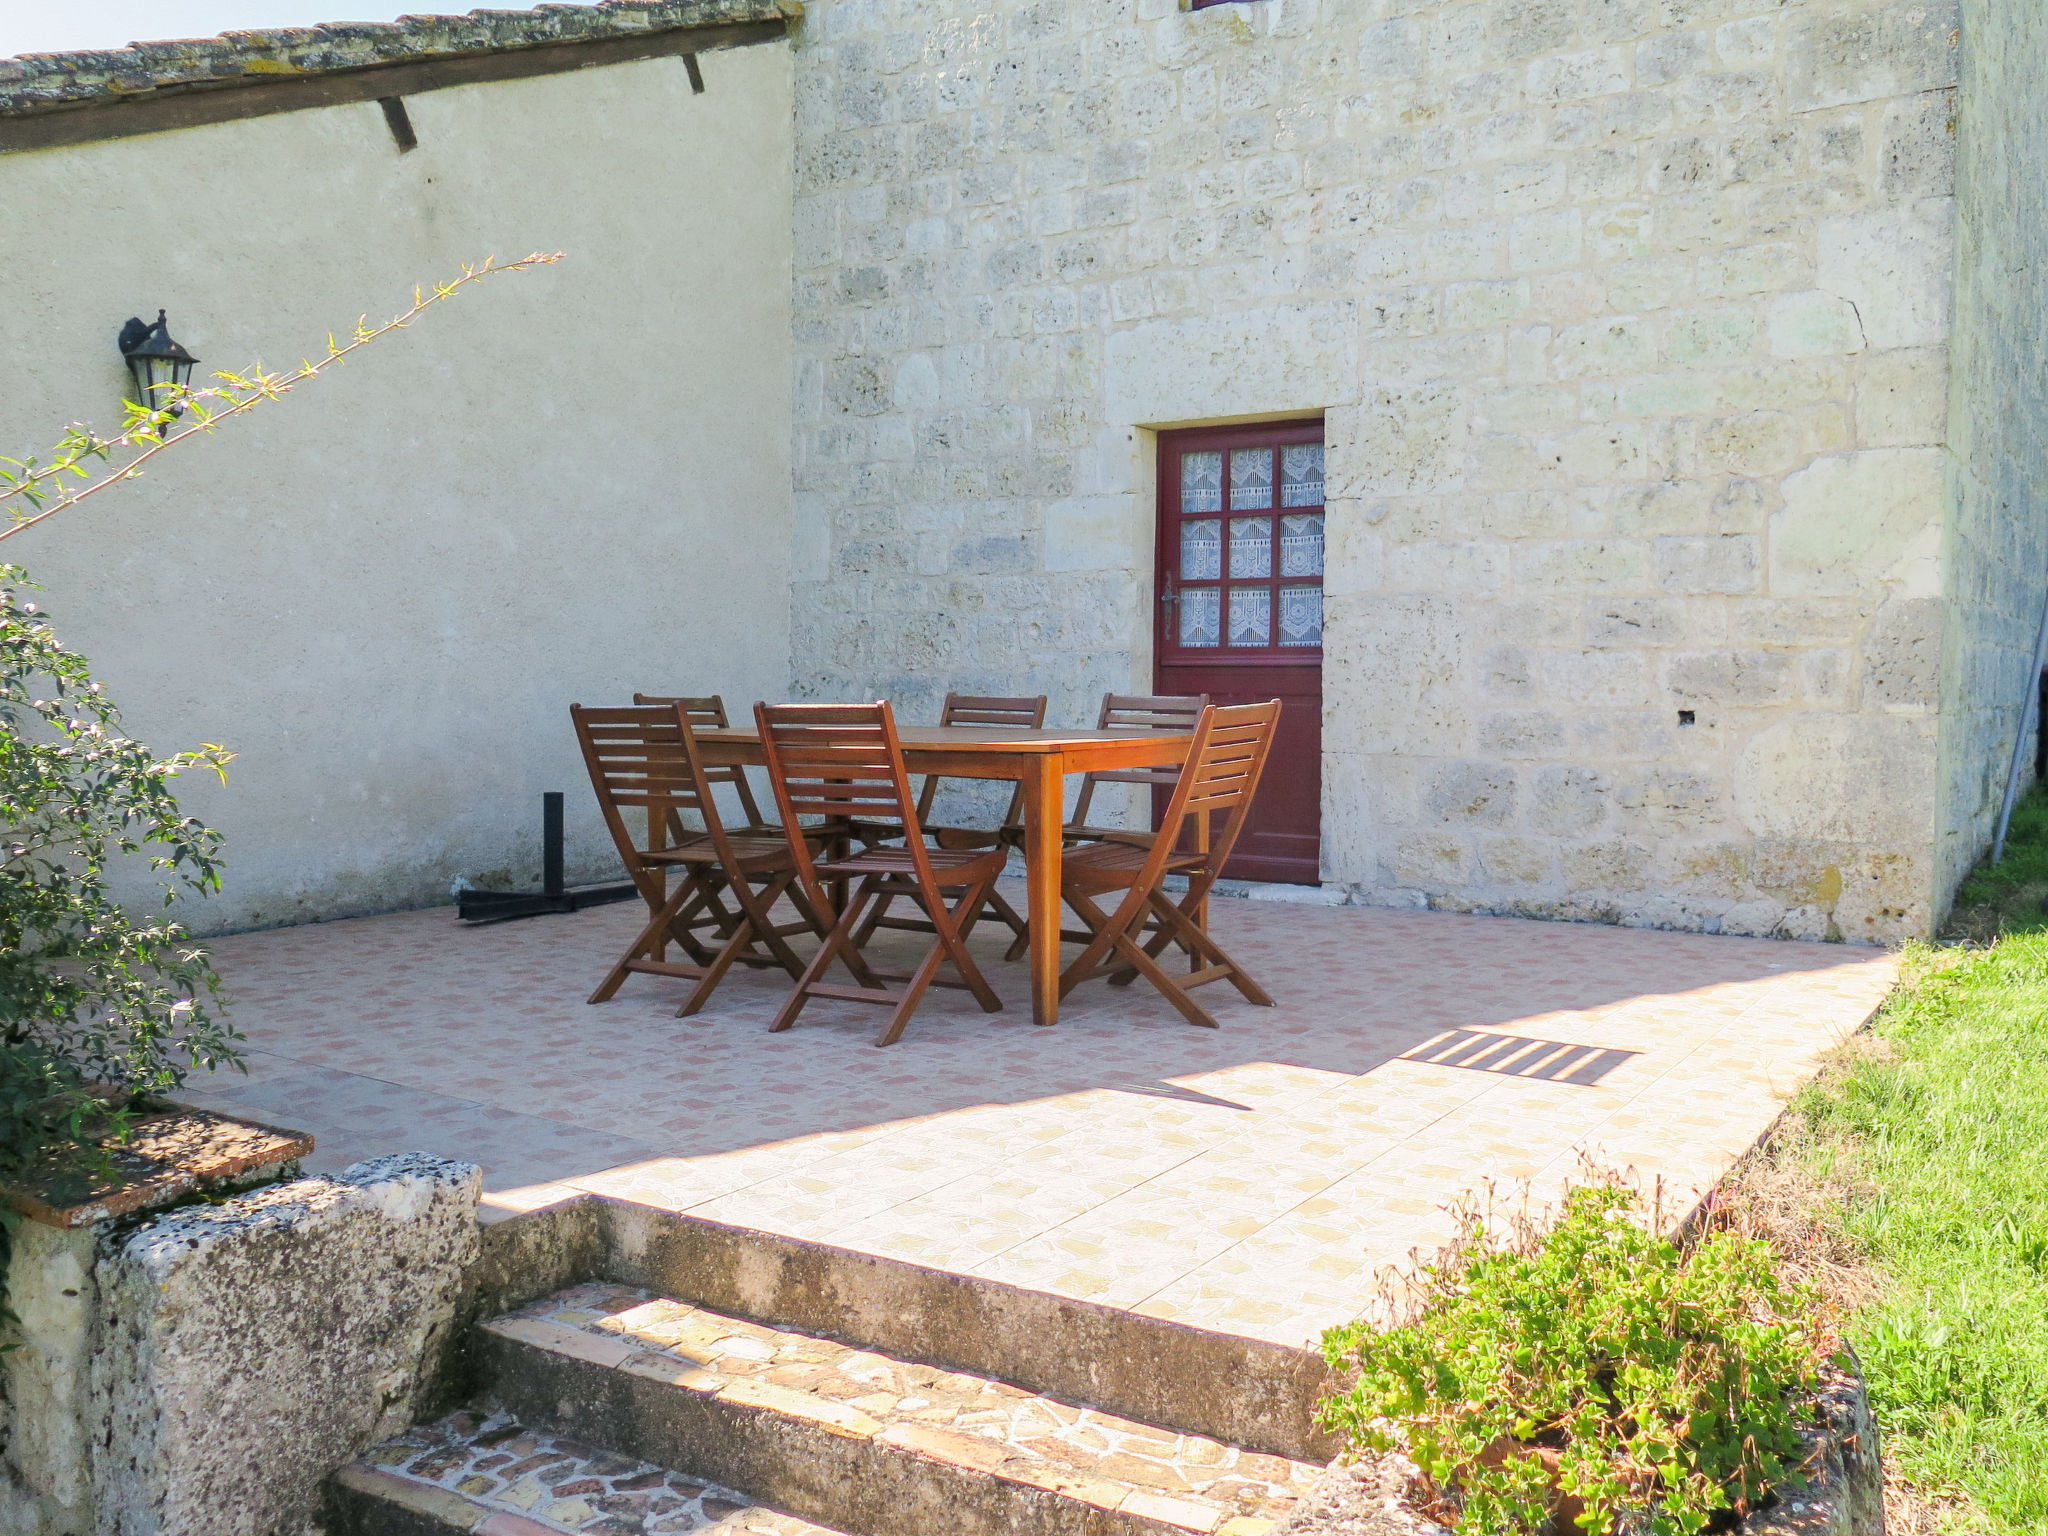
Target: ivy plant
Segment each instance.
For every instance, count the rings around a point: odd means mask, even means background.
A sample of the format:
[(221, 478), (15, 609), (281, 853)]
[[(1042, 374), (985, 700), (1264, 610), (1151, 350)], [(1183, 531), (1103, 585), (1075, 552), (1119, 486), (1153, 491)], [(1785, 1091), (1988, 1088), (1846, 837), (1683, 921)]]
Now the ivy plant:
[[(19, 567), (0, 566), (0, 932), (0, 1171), (24, 1169), (54, 1146), (122, 1134), (138, 1097), (176, 1087), (188, 1071), (235, 1064), (237, 1035), (218, 1012), (219, 978), (169, 910), (178, 899), (218, 889), (220, 837), (178, 809), (170, 781), (189, 770), (224, 772), (231, 755), (217, 745), (161, 758), (121, 732), (118, 711), (90, 675), (86, 659), (63, 647)], [(110, 883), (121, 864), (144, 859), (159, 888), (155, 912), (132, 912), (117, 901)]]
[(1497, 1231), (1471, 1218), (1440, 1261), (1422, 1270), (1413, 1320), (1380, 1332), (1364, 1321), (1328, 1331), (1323, 1353), (1351, 1383), (1322, 1404), (1321, 1421), (1358, 1451), (1403, 1452), (1420, 1471), (1424, 1501), (1470, 1536), (1540, 1533), (1573, 1522), (1590, 1536), (1646, 1525), (1657, 1536), (1697, 1536), (1757, 1507), (1802, 1451), (1797, 1422), (1820, 1360), (1804, 1296), (1782, 1284), (1766, 1244), (1721, 1232), (1683, 1249), (1647, 1228), (1641, 1195), (1616, 1181), (1570, 1189), (1554, 1225)]

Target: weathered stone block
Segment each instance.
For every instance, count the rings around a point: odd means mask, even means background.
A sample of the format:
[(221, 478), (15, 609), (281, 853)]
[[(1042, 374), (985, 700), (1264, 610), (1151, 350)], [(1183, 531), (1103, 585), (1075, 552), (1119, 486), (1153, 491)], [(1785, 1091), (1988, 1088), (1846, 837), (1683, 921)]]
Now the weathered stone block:
[(1545, 693), (1554, 700), (1567, 701), (1579, 707), (1632, 707), (1648, 703), (1653, 692), (1648, 658), (1634, 650), (1585, 649), (1547, 652), (1542, 656), (1541, 675)]
[(1660, 832), (1689, 831), (1709, 826), (1719, 818), (1722, 796), (1712, 778), (1692, 769), (1666, 766), (1654, 768), (1626, 780), (1615, 793), (1616, 803), (1635, 820)]
[(1478, 728), (1478, 745), (1506, 759), (1554, 757), (1564, 750), (1566, 735), (1565, 722), (1548, 711), (1498, 711), (1481, 717)]
[(1954, 205), (1951, 199), (1938, 197), (1825, 219), (1821, 223), (1815, 287), (1852, 302), (1868, 344), (1880, 348), (1922, 346), (1944, 342), (1950, 329), (1953, 275)]
[(1116, 333), (1109, 339), (1105, 361), (1105, 409), (1108, 421), (1121, 424), (1171, 424), (1233, 414), (1318, 409), (1324, 404), (1358, 398), (1357, 322), (1353, 305), (1345, 303), (1288, 306), (1182, 321), (1151, 321)]
[(1892, 197), (1941, 196), (1953, 192), (1957, 141), (1957, 101), (1953, 91), (1932, 91), (1889, 104), (1884, 113), (1882, 148), (1883, 160), (1882, 189)]
[(1507, 834), (1481, 835), (1475, 840), (1480, 876), (1488, 884), (1500, 886), (1529, 887), (1539, 886), (1550, 880), (1552, 869), (1551, 844), (1545, 839)]
[(1358, 434), (1354, 451), (1355, 483), (1362, 492), (1376, 494), (1455, 490), (1463, 481), (1466, 422), (1461, 391), (1447, 383), (1432, 383), (1405, 390), (1375, 390), (1358, 419)]
[(1758, 734), (1744, 750), (1735, 775), (1735, 802), (1745, 824), (1759, 835), (1797, 839), (1819, 839), (1887, 851), (1923, 845), (1933, 821), (1935, 777), (1930, 724), (1910, 717), (1825, 715), (1788, 718)]
[(1429, 892), (1438, 892), (1470, 883), (1472, 875), (1470, 851), (1463, 839), (1448, 834), (1418, 833), (1404, 835), (1394, 843), (1390, 866), (1394, 882)]
[(1786, 471), (1802, 457), (1803, 436), (1798, 418), (1783, 410), (1755, 410), (1709, 422), (1701, 446), (1709, 464), (1745, 476), (1775, 475)]
[(1658, 585), (1668, 591), (1692, 594), (1738, 594), (1756, 590), (1761, 557), (1756, 537), (1745, 534), (1728, 534), (1715, 537), (1658, 539), (1654, 545)]
[(1934, 708), (1939, 697), (1941, 632), (1944, 604), (1936, 599), (1898, 599), (1886, 604), (1877, 612), (1864, 645), (1864, 696), (1867, 705), (1878, 708)]
[(1575, 891), (1619, 892), (1641, 890), (1650, 875), (1651, 853), (1647, 847), (1621, 839), (1608, 839), (1600, 842), (1565, 846), (1559, 854), (1561, 871), (1569, 888)]
[(1791, 19), (1787, 51), (1791, 110), (1801, 112), (1888, 97), (1901, 97), (1956, 84), (1956, 49), (1960, 34), (1956, 0), (1879, 0), (1875, 3), (1815, 5)]
[(1857, 308), (1845, 298), (1829, 293), (1812, 290), (1778, 296), (1772, 303), (1769, 316), (1769, 333), (1772, 355), (1783, 358), (1801, 358), (1854, 353), (1862, 350), (1866, 342)]
[(1684, 608), (1670, 599), (1635, 598), (1596, 602), (1587, 606), (1585, 624), (1587, 642), (1597, 646), (1663, 647), (1679, 643), (1687, 633)]
[(1949, 400), (1948, 351), (1939, 347), (1895, 349), (1868, 354), (1860, 361), (1855, 398), (1856, 421), (1859, 444), (1868, 447), (1936, 445), (1945, 441)]
[(407, 1425), (453, 1319), (463, 1273), (480, 1252), (475, 1214), (482, 1175), (476, 1166), (410, 1153), (359, 1164), (337, 1176), (306, 1179), (216, 1206), (184, 1209), (144, 1225), (99, 1261), (97, 1278), (119, 1332), (96, 1362), (92, 1386), (107, 1448), (94, 1472), (99, 1530), (109, 1536), (265, 1536), (303, 1529), (317, 1507), (320, 1480), (371, 1443)]
[(1668, 663), (1667, 685), (1678, 700), (1744, 706), (1758, 706), (1790, 702), (1797, 697), (1792, 656), (1780, 651), (1753, 650), (1675, 654)]
[(1533, 777), (1529, 823), (1538, 830), (1560, 836), (1580, 836), (1597, 829), (1605, 818), (1612, 788), (1607, 776), (1591, 768), (1550, 766), (1537, 769)]
[(1872, 449), (1823, 457), (1784, 479), (1785, 506), (1770, 519), (1769, 578), (1773, 595), (1844, 595), (1863, 591), (1885, 579), (1906, 579), (1905, 563), (1937, 536), (1946, 500), (1941, 452), (1933, 448)]
[(1637, 586), (1647, 579), (1649, 563), (1645, 546), (1635, 541), (1586, 539), (1522, 543), (1513, 550), (1512, 567), (1517, 581), (1526, 588), (1579, 589)]
[(1435, 820), (1450, 824), (1504, 827), (1513, 821), (1515, 806), (1515, 775), (1510, 768), (1484, 763), (1454, 763), (1435, 770), (1424, 798), (1425, 809)]

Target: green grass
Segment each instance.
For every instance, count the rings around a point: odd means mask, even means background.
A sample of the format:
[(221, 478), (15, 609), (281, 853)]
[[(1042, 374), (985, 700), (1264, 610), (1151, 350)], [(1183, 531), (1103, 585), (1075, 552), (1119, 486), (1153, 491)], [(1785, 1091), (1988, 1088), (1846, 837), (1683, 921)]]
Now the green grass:
[(1908, 955), (1910, 981), (1886, 1007), (1875, 1028), (1882, 1045), (1822, 1080), (1804, 1098), (1811, 1159), (1844, 1159), (1859, 1189), (1841, 1214), (1848, 1235), (1877, 1271), (1883, 1297), (1859, 1313), (1848, 1333), (1864, 1361), (1886, 1445), (1921, 1492), (1965, 1492), (1998, 1530), (2048, 1535), (2048, 927), (2039, 911), (2040, 890), (2048, 888), (2048, 796), (2036, 795), (2019, 808), (2006, 863), (1973, 876), (1963, 895), (1979, 910), (2007, 909), (2002, 935), (1987, 949), (1919, 949)]
[(1957, 895), (1954, 911), (1944, 929), (1944, 937), (1988, 943), (2000, 934), (2048, 928), (2048, 918), (2041, 910), (2042, 899), (2048, 895), (2048, 784), (2039, 784), (2015, 805), (2004, 857), (1996, 867), (1982, 865), (1967, 878)]

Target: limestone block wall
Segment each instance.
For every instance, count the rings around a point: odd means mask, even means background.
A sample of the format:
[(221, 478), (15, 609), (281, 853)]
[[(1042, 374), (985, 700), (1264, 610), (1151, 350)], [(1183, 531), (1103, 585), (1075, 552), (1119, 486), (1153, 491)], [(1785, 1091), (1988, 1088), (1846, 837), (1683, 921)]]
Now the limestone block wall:
[[(1946, 551), (1953, 601), (1942, 648), (1942, 807), (1938, 861), (1943, 886), (1961, 878), (1992, 833), (2025, 698), (2048, 579), (2048, 252), (2048, 135), (2048, 16), (2038, 7), (1969, 0), (1963, 7), (1962, 98), (1957, 120), (1959, 236), (1955, 362), (1949, 433), (1955, 509)], [(2022, 771), (2032, 774), (2031, 750)]]
[(1153, 431), (1184, 423), (1323, 413), (1331, 449), (1322, 873), (1360, 899), (1740, 932), (1882, 940), (1929, 927), (1954, 869), (1936, 859), (1948, 361), (1955, 222), (1952, 154), (1959, 15), (1950, 0), (1265, 0), (1185, 11), (1167, 0), (815, 0), (797, 52), (794, 684), (806, 694), (887, 693), (916, 710), (950, 687), (1052, 693), (1054, 720), (1086, 720), (1101, 689), (1149, 685)]

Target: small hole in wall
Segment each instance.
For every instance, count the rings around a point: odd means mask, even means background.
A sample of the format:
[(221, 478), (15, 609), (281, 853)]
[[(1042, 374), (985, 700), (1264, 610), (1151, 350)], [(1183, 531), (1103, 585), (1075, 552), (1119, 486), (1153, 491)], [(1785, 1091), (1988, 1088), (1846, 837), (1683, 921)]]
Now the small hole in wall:
[(1682, 727), (1689, 727), (1695, 725), (1696, 721), (1695, 710), (1679, 710), (1677, 714), (1678, 725)]

